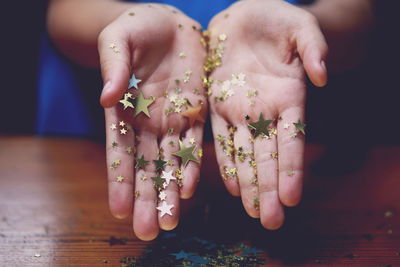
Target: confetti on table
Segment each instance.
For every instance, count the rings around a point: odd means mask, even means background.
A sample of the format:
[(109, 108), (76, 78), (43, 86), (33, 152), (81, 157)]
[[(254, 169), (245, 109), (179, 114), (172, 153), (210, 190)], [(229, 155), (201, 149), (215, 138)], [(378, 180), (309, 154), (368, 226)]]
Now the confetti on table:
[(179, 151), (173, 153), (171, 154), (180, 157), (182, 161), (182, 164), (185, 168), (190, 160), (194, 162), (199, 163), (199, 161), (198, 159), (194, 157), (193, 153), (196, 148), (195, 146), (187, 147), (184, 145), (182, 141), (179, 141), (180, 149)]
[(171, 217), (172, 215), (171, 209), (175, 206), (173, 204), (169, 204), (165, 201), (162, 201), (160, 206), (156, 207), (158, 208), (156, 209), (160, 211), (160, 217), (162, 217), (166, 214), (170, 215)]
[(143, 113), (148, 117), (150, 118), (150, 116), (148, 108), (154, 101), (152, 98), (146, 99), (144, 97), (142, 92), (140, 92), (138, 96), (135, 100), (135, 109), (134, 116), (136, 116), (141, 113)]
[(128, 89), (129, 89), (133, 87), (136, 89), (138, 89), (138, 85), (142, 80), (136, 78), (134, 73), (133, 75), (132, 73), (132, 75), (129, 81)]
[(201, 105), (194, 107), (188, 107), (188, 109), (180, 114), (189, 119), (189, 123), (191, 127), (193, 126), (196, 121), (199, 121), (203, 123), (205, 122), (204, 118), (200, 114), (202, 107)]
[(259, 118), (259, 119), (257, 122), (249, 123), (248, 126), (251, 131), (252, 129), (252, 131), (254, 138), (258, 137), (261, 134), (263, 134), (269, 137), (270, 135), (269, 131), (268, 130), (268, 126), (274, 121), (272, 120), (265, 120), (262, 113), (260, 113)]
[(135, 168), (140, 169), (144, 169), (145, 167), (145, 166), (150, 162), (144, 159), (144, 155), (140, 156), (142, 157), (136, 159), (136, 164)]

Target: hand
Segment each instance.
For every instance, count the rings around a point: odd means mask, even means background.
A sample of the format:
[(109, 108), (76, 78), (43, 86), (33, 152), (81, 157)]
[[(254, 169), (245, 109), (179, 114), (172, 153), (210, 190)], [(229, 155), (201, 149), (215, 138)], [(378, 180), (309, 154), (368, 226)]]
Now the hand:
[[(207, 111), (207, 105), (201, 82), (202, 66), (206, 53), (200, 42), (199, 24), (185, 16), (174, 8), (164, 5), (134, 4), (103, 30), (98, 41), (102, 73), (105, 86), (102, 93), (101, 102), (105, 109), (108, 176), (109, 186), (109, 203), (112, 214), (119, 218), (124, 218), (133, 212), (133, 227), (137, 236), (145, 241), (156, 238), (160, 228), (167, 230), (173, 229), (179, 222), (179, 198), (189, 198), (193, 195), (199, 176), (199, 155), (201, 151), (203, 126), (202, 121)], [(186, 164), (181, 156), (171, 154), (181, 149), (179, 140), (187, 147), (196, 147), (191, 153), (194, 157)], [(132, 73), (142, 82), (132, 80), (131, 88), (127, 90)], [(163, 171), (173, 175), (176, 180), (162, 179), (166, 175)], [(159, 212), (156, 207), (160, 208), (166, 204), (164, 212)], [(154, 161), (159, 159), (163, 160), (158, 162), (158, 170)]]
[(278, 229), (284, 221), (283, 205), (293, 206), (300, 202), (303, 176), (304, 128), (304, 110), (306, 94), (304, 70), (315, 85), (322, 86), (326, 84), (327, 74), (324, 62), (327, 52), (327, 45), (316, 20), (311, 14), (299, 8), (278, 0), (248, 0), (238, 2), (216, 16), (210, 24), (210, 54), (206, 66), (212, 72), (211, 77), (214, 81), (210, 89), (209, 101), (218, 163), (228, 191), (234, 195), (241, 196), (244, 207), (249, 215), (256, 218), (260, 217), (262, 225), (269, 229)]

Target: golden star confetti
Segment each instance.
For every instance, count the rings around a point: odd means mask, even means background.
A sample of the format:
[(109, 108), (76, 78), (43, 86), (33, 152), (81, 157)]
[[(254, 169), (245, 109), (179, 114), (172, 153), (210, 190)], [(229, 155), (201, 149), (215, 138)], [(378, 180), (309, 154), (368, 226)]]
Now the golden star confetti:
[(180, 52), (179, 55), (180, 58), (185, 58), (186, 56), (187, 55), (183, 52)]
[(156, 207), (158, 208), (156, 209), (160, 211), (160, 217), (162, 217), (166, 214), (168, 214), (168, 215), (172, 216), (172, 214), (171, 209), (175, 206), (172, 204), (169, 205), (166, 201), (162, 201), (160, 206)]
[(140, 191), (135, 191), (135, 198), (141, 197), (140, 196)]
[(112, 49), (116, 48), (116, 44), (114, 43), (110, 43), (109, 48)]
[(287, 173), (288, 176), (293, 176), (295, 172), (293, 171), (295, 170), (288, 170)]
[(189, 138), (189, 143), (192, 145), (194, 145), (196, 142), (195, 138)]
[(251, 130), (254, 137), (255, 138), (259, 136), (260, 134), (264, 134), (269, 137), (270, 135), (269, 131), (268, 130), (268, 126), (274, 121), (272, 120), (265, 120), (262, 113), (260, 113), (259, 119), (257, 122), (249, 123), (248, 126), (250, 130)]
[(115, 159), (117, 160), (114, 160), (111, 164), (110, 168), (112, 169), (116, 169), (121, 163), (121, 160), (119, 159)]
[(144, 174), (143, 173), (140, 177), (141, 180), (143, 181), (147, 180), (147, 176)]
[(140, 113), (144, 113), (146, 116), (150, 118), (150, 116), (148, 108), (154, 101), (152, 98), (147, 99), (145, 98), (144, 97), (142, 92), (140, 92), (138, 96), (135, 100), (135, 104), (136, 110), (135, 108), (134, 116), (136, 116), (140, 114)]
[(164, 186), (165, 180), (166, 179), (164, 179), (158, 174), (154, 177), (152, 177), (153, 183), (154, 186), (157, 191), (159, 191), (165, 188)]
[(115, 148), (118, 147), (118, 143), (115, 141), (113, 141), (111, 145), (113, 147), (111, 148)]
[(202, 109), (202, 107), (201, 105), (194, 107), (188, 107), (188, 109), (180, 114), (189, 119), (189, 123), (190, 127), (192, 127), (196, 121), (201, 121), (199, 122), (205, 123), (205, 121), (203, 117), (202, 117), (200, 113)]
[(274, 159), (278, 159), (278, 152), (272, 152), (271, 154), (271, 158)]
[(125, 149), (128, 154), (131, 154), (133, 152), (133, 148), (129, 146), (127, 146), (126, 149)]
[(296, 133), (297, 133), (301, 132), (304, 136), (305, 134), (305, 130), (306, 124), (302, 123), (299, 118), (298, 122), (294, 123), (293, 123), (296, 129)]
[(156, 159), (158, 160), (153, 160), (153, 161), (155, 165), (155, 169), (158, 170), (163, 170), (167, 162), (163, 160), (160, 158)]
[(116, 181), (122, 183), (124, 179), (124, 177), (120, 175), (116, 177)]
[(119, 100), (119, 104), (120, 102), (123, 106), (123, 109), (126, 110), (128, 108), (132, 108), (133, 110), (134, 106), (133, 104), (134, 102), (134, 98), (132, 98), (132, 94), (129, 93), (125, 93), (127, 94), (124, 94), (124, 98), (121, 100)]
[(203, 149), (201, 148), (199, 148), (197, 154), (198, 157), (201, 158), (203, 157)]
[(259, 198), (254, 198), (253, 201), (253, 207), (257, 210), (259, 210), (260, 205)]
[(140, 169), (144, 169), (145, 167), (145, 166), (150, 162), (144, 159), (144, 155), (140, 156), (142, 157), (136, 159), (136, 164), (135, 168)]
[(123, 121), (120, 121), (119, 124), (119, 126), (123, 127), (127, 124)]
[(199, 163), (199, 161), (198, 159), (194, 157), (193, 153), (196, 147), (195, 146), (187, 147), (182, 143), (184, 142), (179, 141), (180, 149), (179, 151), (173, 153), (171, 154), (181, 158), (183, 166), (186, 167), (189, 161), (193, 161), (194, 162)]

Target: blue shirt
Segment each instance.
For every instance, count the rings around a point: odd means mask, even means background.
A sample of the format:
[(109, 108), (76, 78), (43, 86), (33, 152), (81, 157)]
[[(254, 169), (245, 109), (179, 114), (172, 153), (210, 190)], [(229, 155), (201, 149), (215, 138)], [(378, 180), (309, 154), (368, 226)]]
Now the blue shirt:
[[(104, 134), (103, 123), (103, 117), (101, 114), (101, 108), (98, 101), (102, 87), (99, 71), (87, 70), (75, 64), (60, 54), (55, 48), (46, 34), (42, 42), (40, 54), (40, 61), (38, 79), (38, 101), (37, 124), (37, 133), (43, 135), (64, 135), (87, 136), (95, 137)], [(208, 23), (213, 16), (231, 5), (236, 0), (220, 0), (216, 1), (204, 0), (153, 0), (152, 3), (165, 3), (176, 7), (181, 10), (186, 14), (199, 22), (203, 28), (207, 28)], [(294, 4), (295, 0), (285, 0)], [(138, 2), (150, 2), (148, 1), (135, 1)]]

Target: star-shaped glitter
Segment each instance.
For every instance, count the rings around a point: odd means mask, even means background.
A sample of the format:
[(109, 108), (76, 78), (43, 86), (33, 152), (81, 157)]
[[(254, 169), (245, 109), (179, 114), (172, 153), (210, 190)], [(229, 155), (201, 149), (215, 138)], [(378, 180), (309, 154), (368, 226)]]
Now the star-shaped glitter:
[(176, 179), (172, 174), (173, 171), (171, 170), (168, 172), (162, 171), (162, 173), (161, 178), (162, 176), (163, 180), (164, 178), (166, 183), (168, 186), (171, 180), (176, 180)]
[(289, 129), (290, 125), (289, 123), (284, 123), (284, 127), (283, 125), (284, 129), (288, 130), (286, 129)]
[(133, 152), (133, 148), (129, 146), (127, 148), (126, 146), (126, 151), (129, 155), (130, 154)]
[(172, 215), (171, 209), (175, 206), (173, 204), (169, 204), (165, 201), (162, 201), (160, 206), (156, 207), (158, 208), (156, 209), (160, 211), (160, 217), (162, 217), (166, 214), (170, 215), (171, 217)]
[(140, 156), (142, 157), (136, 159), (136, 164), (135, 168), (140, 169), (144, 169), (145, 167), (145, 166), (150, 162), (144, 159), (144, 155)]
[(120, 134), (125, 135), (126, 135), (127, 131), (125, 128), (121, 128), (123, 129), (120, 129)]
[(112, 130), (116, 130), (117, 128), (116, 124), (114, 122), (112, 125), (111, 123), (110, 129)]
[(123, 183), (124, 177), (120, 175), (116, 177), (116, 181), (121, 183), (122, 181)]
[(142, 92), (140, 92), (138, 96), (135, 100), (135, 106), (136, 108), (134, 112), (134, 116), (136, 116), (141, 113), (143, 113), (148, 117), (150, 117), (148, 106), (152, 104), (155, 101), (151, 98), (147, 99), (145, 99)]
[(297, 133), (301, 132), (304, 136), (305, 134), (305, 130), (306, 124), (302, 123), (299, 118), (298, 122), (292, 123), (295, 125), (296, 131)]
[(165, 191), (161, 191), (158, 196), (161, 201), (164, 201), (166, 199), (167, 195)]
[(126, 110), (128, 108), (134, 108), (133, 102), (134, 104), (134, 99), (132, 98), (132, 94), (128, 93), (127, 93), (123, 96), (125, 97), (121, 100), (119, 100), (119, 104), (120, 103), (124, 106), (124, 110)]
[(158, 160), (153, 160), (154, 164), (155, 164), (156, 170), (163, 170), (167, 162), (163, 160), (160, 158), (156, 159)]
[(295, 172), (293, 171), (295, 170), (288, 170), (287, 173), (288, 176), (293, 176)]
[(155, 177), (152, 177), (153, 182), (154, 186), (157, 190), (160, 190), (164, 188), (164, 186), (165, 178), (164, 180), (161, 176), (157, 174)]
[(199, 159), (195, 158), (193, 154), (196, 147), (195, 146), (187, 147), (182, 143), (184, 142), (179, 141), (180, 149), (179, 151), (172, 153), (172, 154), (181, 158), (183, 166), (184, 166), (185, 168), (189, 161), (193, 161), (197, 163), (199, 163)]
[(119, 126), (123, 127), (127, 124), (123, 121), (120, 121), (119, 124)]
[(193, 145), (194, 145), (196, 141), (195, 138), (190, 138), (189, 141), (190, 144)]
[(185, 111), (181, 113), (183, 116), (188, 118), (190, 126), (192, 127), (195, 122), (195, 121), (199, 121), (203, 123), (205, 122), (204, 118), (200, 114), (202, 107), (200, 104), (199, 106), (193, 107), (188, 107)]
[(121, 163), (121, 160), (119, 159), (115, 159), (117, 160), (114, 160), (111, 164), (110, 168), (112, 169), (116, 169)]
[(268, 130), (268, 126), (274, 121), (272, 120), (265, 120), (262, 113), (260, 113), (259, 119), (257, 122), (249, 123), (248, 126), (250, 130), (252, 130), (254, 138), (255, 138), (261, 134), (264, 134), (269, 137), (270, 134)]
[(128, 89), (129, 89), (133, 87), (136, 89), (138, 89), (138, 83), (139, 83), (143, 80), (137, 79), (136, 78), (134, 74), (132, 74), (132, 76), (129, 81), (129, 84)]
[(115, 148), (118, 147), (118, 143), (115, 141), (113, 141), (111, 145), (113, 147), (111, 148)]

